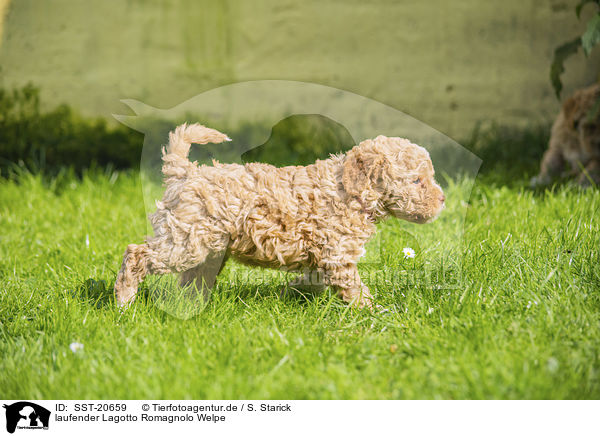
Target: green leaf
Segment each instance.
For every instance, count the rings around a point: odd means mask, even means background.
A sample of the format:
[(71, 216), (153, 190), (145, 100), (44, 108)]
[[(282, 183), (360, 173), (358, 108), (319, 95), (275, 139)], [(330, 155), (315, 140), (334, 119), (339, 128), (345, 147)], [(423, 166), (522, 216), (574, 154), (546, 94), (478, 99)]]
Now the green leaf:
[(596, 3), (596, 5), (600, 6), (600, 0), (581, 0), (579, 4), (576, 7), (576, 13), (578, 20), (580, 17), (581, 11), (584, 6), (588, 3)]
[(600, 14), (596, 14), (588, 23), (587, 28), (585, 32), (581, 38), (582, 46), (587, 57), (588, 56), (596, 44), (600, 43)]
[(577, 38), (560, 46), (555, 49), (553, 61), (551, 66), (550, 77), (552, 85), (557, 97), (560, 98), (560, 93), (562, 89), (562, 83), (560, 79), (561, 74), (564, 72), (564, 62), (566, 58), (577, 52), (581, 43), (581, 38), (577, 36)]

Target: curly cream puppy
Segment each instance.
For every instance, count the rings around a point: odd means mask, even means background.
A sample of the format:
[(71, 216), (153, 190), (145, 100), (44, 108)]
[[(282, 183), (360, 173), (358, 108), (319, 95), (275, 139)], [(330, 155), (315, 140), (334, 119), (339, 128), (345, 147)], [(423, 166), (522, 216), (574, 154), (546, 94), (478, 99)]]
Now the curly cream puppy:
[(166, 186), (164, 197), (157, 204), (157, 210), (150, 218), (155, 234), (140, 245), (128, 245), (115, 285), (116, 299), (121, 306), (134, 300), (138, 285), (147, 274), (181, 273), (181, 284), (202, 283), (205, 290), (211, 287), (226, 257), (230, 256), (246, 264), (295, 270), (308, 269), (321, 271), (324, 284), (332, 286), (344, 300), (362, 307), (372, 305), (371, 294), (358, 275), (357, 262), (364, 253), (364, 245), (376, 230), (375, 222), (392, 215), (418, 224), (432, 221), (443, 210), (445, 198), (441, 189), (434, 179), (434, 170), (428, 152), (406, 139), (382, 136), (362, 142), (345, 154), (335, 155), (307, 166), (291, 166), (279, 168), (264, 163), (224, 164), (213, 161), (213, 166), (198, 165), (187, 158), (191, 143), (220, 143), (229, 139), (225, 134), (198, 124), (183, 125), (169, 134), (169, 144), (163, 152), (163, 170)]
[(583, 186), (600, 183), (600, 109), (598, 105), (600, 101), (600, 85), (596, 84), (577, 91), (565, 101), (552, 127), (548, 150), (544, 153), (539, 174), (531, 180), (531, 187), (547, 186), (560, 176), (577, 177), (577, 182)]

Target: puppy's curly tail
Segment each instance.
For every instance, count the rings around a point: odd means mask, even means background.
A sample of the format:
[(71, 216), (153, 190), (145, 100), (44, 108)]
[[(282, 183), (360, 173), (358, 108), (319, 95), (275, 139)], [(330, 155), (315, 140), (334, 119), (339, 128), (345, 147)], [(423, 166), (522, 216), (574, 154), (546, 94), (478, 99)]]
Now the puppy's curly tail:
[(216, 144), (231, 140), (228, 136), (218, 131), (196, 123), (188, 125), (184, 124), (179, 126), (173, 131), (169, 133), (169, 144), (162, 151), (163, 166), (162, 171), (166, 177), (172, 177), (181, 178), (186, 176), (188, 170), (195, 167), (188, 159), (189, 150), (192, 143), (201, 144), (214, 143)]

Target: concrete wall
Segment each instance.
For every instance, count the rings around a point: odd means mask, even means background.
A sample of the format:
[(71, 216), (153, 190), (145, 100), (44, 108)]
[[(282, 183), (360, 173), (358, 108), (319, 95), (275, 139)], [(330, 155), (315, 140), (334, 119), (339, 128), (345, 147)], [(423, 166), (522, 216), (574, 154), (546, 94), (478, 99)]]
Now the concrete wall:
[[(458, 139), (465, 137), (479, 120), (492, 120), (513, 125), (550, 119), (559, 108), (547, 77), (554, 47), (581, 32), (594, 7), (588, 4), (580, 22), (573, 13), (577, 0), (528, 0), (380, 1), (280, 1), (106, 0), (98, 1), (62, 0), (12, 0), (5, 17), (0, 52), (0, 85), (11, 87), (30, 82), (39, 85), (48, 104), (70, 103), (86, 114), (105, 115), (128, 112), (118, 100), (131, 97), (165, 109), (204, 91), (231, 82), (259, 79), (282, 79), (314, 82), (348, 90), (387, 103)], [(598, 55), (587, 63), (581, 53), (567, 63), (566, 92), (597, 80)]]

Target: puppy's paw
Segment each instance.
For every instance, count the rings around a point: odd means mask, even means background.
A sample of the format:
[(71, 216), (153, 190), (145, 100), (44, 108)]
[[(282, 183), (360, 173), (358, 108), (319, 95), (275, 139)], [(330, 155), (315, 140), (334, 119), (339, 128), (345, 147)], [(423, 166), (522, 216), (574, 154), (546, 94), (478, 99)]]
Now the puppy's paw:
[(129, 300), (131, 301), (123, 302), (117, 301), (117, 307), (119, 311), (119, 312), (123, 313), (125, 312), (131, 307), (133, 300)]
[(116, 298), (116, 303), (118, 308), (122, 310), (126, 310), (133, 302), (135, 300), (136, 294), (135, 292), (121, 292), (117, 291), (115, 296)]

